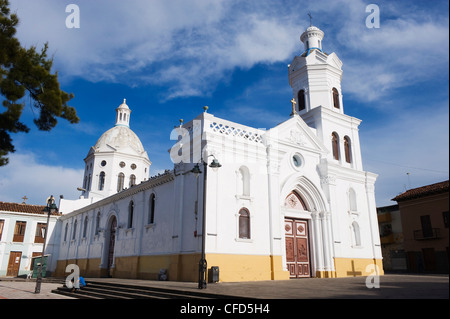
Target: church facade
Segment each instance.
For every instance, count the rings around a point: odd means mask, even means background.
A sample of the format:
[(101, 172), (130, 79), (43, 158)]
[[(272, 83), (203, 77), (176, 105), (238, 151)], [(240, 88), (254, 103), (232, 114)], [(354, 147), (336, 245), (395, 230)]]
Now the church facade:
[(288, 67), (290, 84), (293, 90), (292, 113), (284, 122), (268, 130), (257, 129), (216, 117), (206, 110), (187, 124), (182, 122), (171, 134), (177, 141), (170, 152), (174, 167), (148, 179), (151, 162), (139, 139), (129, 128), (131, 110), (124, 102), (116, 111), (116, 125), (101, 137), (85, 159), (86, 166), (81, 199), (73, 201), (61, 200), (60, 212), (64, 214), (59, 219), (61, 230), (56, 275), (64, 276), (66, 265), (76, 263), (85, 277), (106, 276), (129, 278), (157, 279), (161, 269), (165, 270), (169, 280), (197, 281), (200, 257), (204, 250), (208, 268), (219, 267), (219, 281), (273, 280), (306, 277), (338, 277), (359, 275), (382, 274), (382, 259), (375, 203), (374, 186), (377, 175), (363, 170), (358, 129), (361, 121), (344, 113), (341, 89), (342, 63), (335, 53), (327, 54), (322, 50), (323, 31), (311, 25), (300, 37), (305, 49)]

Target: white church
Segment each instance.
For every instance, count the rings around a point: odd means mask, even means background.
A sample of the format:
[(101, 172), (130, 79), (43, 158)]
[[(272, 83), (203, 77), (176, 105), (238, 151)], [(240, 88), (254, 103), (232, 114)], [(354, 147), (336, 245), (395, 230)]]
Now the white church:
[(374, 193), (374, 185), (377, 175), (363, 170), (358, 129), (360, 120), (345, 114), (341, 91), (342, 63), (335, 53), (327, 54), (322, 49), (323, 31), (311, 25), (300, 37), (305, 51), (294, 59), (288, 68), (290, 84), (293, 90), (292, 113), (284, 122), (268, 130), (257, 129), (216, 117), (204, 108), (204, 112), (188, 123), (181, 123), (172, 133), (176, 142), (170, 153), (175, 167), (153, 177), (149, 177), (151, 162), (137, 135), (130, 129), (131, 111), (125, 102), (116, 109), (115, 126), (103, 134), (85, 157), (85, 170), (81, 198), (76, 200), (60, 200), (60, 244), (56, 256), (55, 276), (66, 276), (65, 269), (68, 264), (77, 264), (85, 277), (111, 276), (121, 278), (157, 279), (162, 268), (170, 281), (198, 281), (199, 263), (204, 251), (208, 270), (217, 266), (220, 281), (280, 280), (303, 277), (319, 277), (368, 276), (376, 267), (382, 275), (382, 259)]

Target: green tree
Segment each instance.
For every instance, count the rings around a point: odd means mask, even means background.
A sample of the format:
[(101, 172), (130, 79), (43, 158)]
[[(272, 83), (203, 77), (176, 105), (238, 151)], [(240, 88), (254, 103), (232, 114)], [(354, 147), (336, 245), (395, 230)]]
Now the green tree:
[(58, 117), (68, 120), (71, 124), (80, 122), (75, 109), (67, 104), (74, 96), (61, 90), (56, 73), (52, 74), (51, 70), (54, 59), (47, 57), (48, 44), (46, 43), (39, 53), (34, 46), (27, 49), (22, 47), (19, 41), (15, 36), (19, 20), (16, 14), (10, 14), (9, 0), (0, 0), (0, 92), (3, 97), (2, 105), (5, 109), (0, 114), (0, 166), (6, 165), (8, 161), (7, 155), (15, 151), (10, 134), (21, 132), (29, 133), (29, 129), (20, 119), (25, 104), (23, 99), (27, 94), (32, 102), (31, 107), (37, 110), (38, 117), (33, 121), (39, 130), (49, 131), (56, 126)]

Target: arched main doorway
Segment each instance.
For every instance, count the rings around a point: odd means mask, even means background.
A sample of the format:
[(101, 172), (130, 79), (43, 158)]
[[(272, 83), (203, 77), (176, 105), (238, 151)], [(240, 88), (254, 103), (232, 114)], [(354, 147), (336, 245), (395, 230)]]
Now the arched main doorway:
[[(311, 263), (309, 237), (309, 221), (305, 219), (285, 217), (285, 222), (286, 258), (286, 262), (287, 268), (290, 274), (290, 278), (296, 278), (311, 277)], [(307, 209), (305, 203), (301, 197), (297, 192), (293, 191), (285, 198), (285, 207), (291, 210), (302, 211), (306, 211)]]
[(107, 246), (108, 248), (106, 258), (107, 256), (107, 275), (112, 278), (112, 267), (114, 263), (114, 251), (116, 235), (117, 221), (116, 217), (112, 216), (110, 223), (109, 231), (109, 235), (107, 239)]

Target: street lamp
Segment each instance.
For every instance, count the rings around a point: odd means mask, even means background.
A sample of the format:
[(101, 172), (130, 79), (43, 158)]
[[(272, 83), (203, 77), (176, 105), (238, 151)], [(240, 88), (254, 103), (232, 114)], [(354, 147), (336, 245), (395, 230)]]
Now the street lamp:
[[(207, 282), (206, 278), (207, 274), (207, 262), (205, 256), (205, 251), (206, 229), (206, 192), (207, 170), (207, 162), (202, 159), (204, 168), (203, 193), (203, 207), (202, 230), (202, 245), (201, 258), (199, 262), (199, 268), (198, 289), (207, 289)], [(208, 157), (212, 156), (214, 158), (212, 162), (209, 166), (215, 171), (222, 166), (219, 162), (214, 155), (209, 155)], [(197, 178), (201, 172), (198, 162), (191, 171)]]
[(47, 200), (47, 204), (43, 211), (48, 213), (47, 214), (47, 223), (45, 228), (42, 253), (40, 263), (38, 274), (36, 282), (35, 293), (40, 293), (41, 284), (42, 280), (42, 273), (44, 261), (44, 256), (46, 244), (47, 235), (49, 228), (50, 215), (57, 210), (57, 206), (56, 206), (54, 198), (52, 194)]

